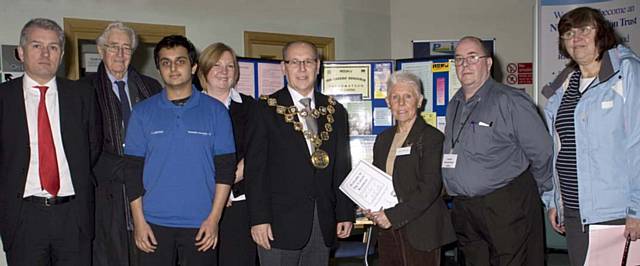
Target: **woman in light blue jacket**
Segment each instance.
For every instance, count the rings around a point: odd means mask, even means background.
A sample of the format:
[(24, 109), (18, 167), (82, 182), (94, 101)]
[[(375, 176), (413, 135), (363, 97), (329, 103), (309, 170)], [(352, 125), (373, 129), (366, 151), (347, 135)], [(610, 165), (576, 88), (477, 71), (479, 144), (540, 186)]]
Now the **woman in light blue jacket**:
[(556, 231), (566, 235), (571, 265), (584, 265), (589, 240), (588, 226), (594, 224), (616, 224), (625, 225), (624, 236), (634, 241), (640, 238), (640, 113), (640, 58), (629, 49), (621, 45), (612, 28), (599, 11), (588, 7), (582, 7), (573, 10), (562, 16), (558, 24), (560, 52), (571, 60), (566, 69), (560, 73), (556, 80), (542, 91), (549, 97), (545, 110), (549, 130), (554, 139), (554, 189), (543, 194), (543, 200), (548, 210), (548, 218)]

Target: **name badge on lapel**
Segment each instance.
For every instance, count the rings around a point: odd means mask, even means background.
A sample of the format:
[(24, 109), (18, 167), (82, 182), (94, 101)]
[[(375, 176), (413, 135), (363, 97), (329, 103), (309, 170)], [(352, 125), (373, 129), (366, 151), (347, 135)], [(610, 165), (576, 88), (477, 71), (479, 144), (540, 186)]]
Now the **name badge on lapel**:
[(409, 155), (411, 152), (411, 146), (407, 146), (409, 147), (402, 147), (397, 149), (396, 152), (396, 156), (398, 156)]

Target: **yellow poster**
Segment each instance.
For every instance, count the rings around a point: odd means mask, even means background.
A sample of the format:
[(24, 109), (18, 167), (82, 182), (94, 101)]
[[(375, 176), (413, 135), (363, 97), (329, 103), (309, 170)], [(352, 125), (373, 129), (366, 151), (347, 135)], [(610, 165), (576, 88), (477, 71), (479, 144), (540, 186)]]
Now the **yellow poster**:
[(323, 73), (322, 90), (325, 95), (330, 95), (358, 94), (362, 95), (362, 99), (370, 99), (371, 83), (371, 65), (367, 64), (325, 64)]
[(437, 127), (437, 116), (436, 112), (422, 112), (421, 115), (425, 122), (430, 125), (434, 127)]
[(436, 73), (437, 72), (448, 72), (449, 70), (449, 63), (447, 62), (442, 63), (438, 63), (434, 62), (432, 65), (432, 72)]

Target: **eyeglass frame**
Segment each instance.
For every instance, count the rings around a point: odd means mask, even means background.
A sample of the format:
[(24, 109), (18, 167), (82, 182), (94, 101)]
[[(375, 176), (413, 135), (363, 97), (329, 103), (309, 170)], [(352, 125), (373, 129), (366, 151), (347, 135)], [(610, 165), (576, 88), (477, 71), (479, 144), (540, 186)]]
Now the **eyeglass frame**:
[(582, 37), (585, 36), (589, 35), (592, 31), (596, 30), (596, 27), (591, 25), (587, 25), (579, 28), (572, 28), (564, 33), (559, 37), (563, 40), (570, 40), (574, 39), (578, 35)]
[(311, 59), (299, 60), (295, 59), (289, 60), (283, 60), (284, 63), (290, 66), (295, 66), (299, 67), (303, 65), (304, 65), (305, 69), (307, 67), (309, 67), (317, 63), (318, 61), (317, 57), (316, 59)]
[[(474, 65), (478, 63), (479, 63), (480, 59), (483, 58), (487, 58), (490, 56), (486, 55), (481, 55), (483, 56), (477, 55), (470, 55), (472, 56), (464, 57), (455, 57), (454, 59), (454, 63), (456, 66), (460, 66), (464, 65), (465, 62), (467, 62), (467, 65)], [(459, 62), (457, 61), (462, 60)], [(471, 59), (473, 60), (468, 60)]]
[(132, 55), (133, 53), (133, 48), (129, 47), (116, 45), (104, 44), (103, 46), (107, 52), (114, 54), (118, 54), (121, 50), (122, 51), (124, 55)]

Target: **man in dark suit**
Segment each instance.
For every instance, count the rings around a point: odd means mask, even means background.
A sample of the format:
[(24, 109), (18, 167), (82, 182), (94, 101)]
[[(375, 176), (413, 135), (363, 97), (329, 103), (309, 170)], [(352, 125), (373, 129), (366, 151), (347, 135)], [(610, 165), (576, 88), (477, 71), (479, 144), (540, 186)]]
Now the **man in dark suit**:
[(25, 70), (25, 76), (0, 85), (0, 232), (9, 265), (91, 265), (91, 243), (94, 233), (94, 182), (91, 170), (99, 152), (101, 137), (94, 92), (78, 83), (54, 77), (63, 54), (64, 36), (62, 29), (53, 20), (38, 18), (28, 22), (22, 29), (18, 51)]
[(133, 105), (159, 92), (163, 88), (155, 79), (138, 73), (130, 64), (132, 55), (138, 44), (138, 39), (134, 30), (120, 22), (113, 22), (108, 25), (96, 41), (102, 61), (98, 68), (97, 73), (87, 76), (84, 80), (90, 83), (95, 90), (102, 121), (104, 138), (102, 145), (102, 152), (94, 170), (97, 182), (96, 193), (96, 232), (93, 249), (93, 266), (121, 266), (136, 265), (136, 250), (131, 233), (133, 229), (127, 196), (128, 189), (125, 185), (123, 176), (124, 166), (123, 147), (125, 131)]
[(354, 216), (354, 204), (337, 188), (350, 170), (350, 161), (347, 116), (345, 109), (333, 99), (314, 91), (320, 64), (316, 47), (308, 42), (296, 41), (284, 46), (282, 68), (289, 85), (269, 96), (264, 96), (253, 112), (249, 134), (249, 144), (245, 162), (246, 195), (249, 209), (252, 237), (259, 246), (258, 251), (261, 265), (328, 265), (329, 247), (333, 245), (336, 237), (344, 238), (349, 236)]

